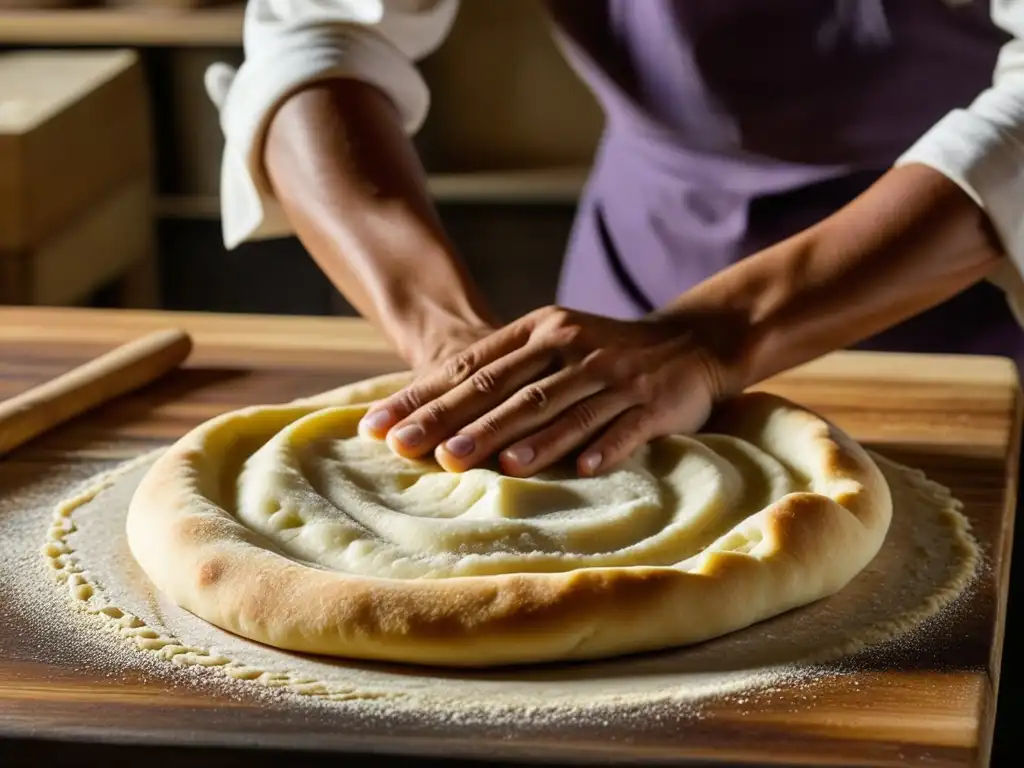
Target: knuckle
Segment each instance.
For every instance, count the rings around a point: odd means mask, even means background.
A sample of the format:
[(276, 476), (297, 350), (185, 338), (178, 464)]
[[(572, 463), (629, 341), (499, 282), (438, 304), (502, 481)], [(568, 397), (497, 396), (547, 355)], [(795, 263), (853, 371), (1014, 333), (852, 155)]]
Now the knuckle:
[(443, 370), (443, 376), (449, 386), (454, 387), (464, 382), (472, 373), (475, 367), (475, 357), (473, 353), (468, 351), (464, 351), (444, 363)]
[(655, 391), (655, 386), (654, 377), (649, 373), (641, 373), (632, 377), (632, 388), (635, 394), (639, 396), (642, 401), (647, 401), (653, 398)]
[(571, 322), (566, 322), (550, 332), (551, 339), (557, 345), (561, 347), (569, 347), (579, 342), (584, 330), (580, 324)]
[(592, 404), (585, 402), (580, 402), (570, 410), (570, 419), (577, 430), (584, 432), (589, 432), (598, 422), (598, 413)]
[(555, 326), (563, 326), (570, 320), (571, 312), (561, 307), (553, 306), (548, 309), (546, 318), (549, 323)]
[(546, 305), (535, 310), (532, 314), (534, 318), (542, 320), (549, 320), (559, 313), (564, 311), (562, 308), (556, 305)]
[(410, 389), (400, 394), (397, 399), (397, 405), (400, 410), (405, 413), (411, 413), (419, 409), (423, 404), (423, 397), (416, 389)]
[(600, 443), (600, 449), (607, 462), (616, 462), (625, 458), (631, 454), (632, 450), (632, 435), (631, 431), (623, 430), (616, 430), (607, 435)]
[(479, 393), (485, 395), (491, 395), (496, 393), (499, 387), (499, 382), (494, 372), (485, 368), (476, 372), (470, 377), (470, 382), (474, 390)]
[(529, 386), (524, 389), (521, 395), (521, 400), (524, 405), (537, 411), (543, 411), (549, 404), (549, 399), (543, 388), (535, 384)]
[(616, 456), (620, 456), (627, 452), (635, 439), (635, 427), (631, 426), (623, 426), (609, 434), (605, 444), (609, 452)]
[(493, 438), (497, 436), (501, 433), (501, 422), (493, 416), (489, 415), (480, 418), (476, 426), (482, 436), (489, 438)]
[(423, 420), (436, 424), (440, 424), (444, 422), (448, 412), (447, 406), (441, 401), (434, 401), (423, 407)]
[[(533, 344), (565, 357), (567, 352), (582, 343), (586, 329), (578, 313), (559, 307), (547, 307), (537, 311), (533, 319), (529, 339)], [(577, 350), (567, 357), (576, 361), (582, 356)]]
[(617, 367), (617, 361), (614, 356), (604, 351), (599, 350), (588, 355), (582, 362), (583, 371), (585, 375), (598, 381), (605, 382), (609, 382), (616, 379)]
[(625, 458), (629, 456), (645, 441), (646, 429), (650, 419), (650, 415), (646, 411), (639, 410), (632, 412), (614, 429), (609, 433), (605, 441), (605, 446), (608, 453), (618, 458)]
[(536, 310), (534, 314), (534, 318), (537, 324), (547, 329), (553, 329), (562, 327), (570, 323), (573, 314), (571, 311), (556, 305), (550, 305)]

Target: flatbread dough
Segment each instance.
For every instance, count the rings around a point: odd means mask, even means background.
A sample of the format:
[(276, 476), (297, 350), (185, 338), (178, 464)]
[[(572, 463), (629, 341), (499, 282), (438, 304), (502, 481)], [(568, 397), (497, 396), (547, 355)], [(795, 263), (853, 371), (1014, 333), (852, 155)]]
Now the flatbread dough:
[(719, 408), (707, 434), (659, 439), (607, 476), (581, 480), (567, 468), (524, 481), (485, 468), (449, 475), (431, 461), (411, 461), (394, 456), (384, 444), (358, 436), (357, 425), (369, 403), (400, 388), (408, 378), (393, 374), (290, 404), (242, 409), (211, 420), (186, 435), (155, 463), (133, 496), (126, 525), (130, 549), (147, 576), (177, 604), (222, 629), (282, 649), (363, 659), (469, 667), (599, 658), (701, 642), (838, 592), (876, 556), (889, 526), (892, 503), (883, 475), (861, 447), (825, 420), (785, 400), (765, 394), (745, 394)]

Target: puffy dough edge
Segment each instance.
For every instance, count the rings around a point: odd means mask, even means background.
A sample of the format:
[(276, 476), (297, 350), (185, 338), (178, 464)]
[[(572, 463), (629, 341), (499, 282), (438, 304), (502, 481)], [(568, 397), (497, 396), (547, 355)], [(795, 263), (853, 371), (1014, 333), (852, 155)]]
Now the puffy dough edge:
[(603, 658), (688, 645), (726, 634), (837, 592), (866, 567), (882, 546), (891, 518), (891, 499), (885, 478), (863, 448), (824, 419), (779, 397), (747, 393), (722, 406), (709, 426), (718, 432), (782, 444), (811, 474), (812, 486), (827, 491), (790, 494), (737, 525), (703, 552), (673, 567), (592, 568), (560, 573), (530, 573), (431, 580), (380, 579), (329, 571), (285, 557), (268, 540), (241, 525), (217, 500), (231, 497), (236, 470), (247, 455), (282, 427), (321, 407), (364, 405), (400, 387), (407, 379), (402, 373), (365, 381), (287, 405), (242, 409), (201, 424), (166, 451), (145, 476), (130, 503), (126, 532), (132, 554), (154, 585), (184, 609), (227, 631), (280, 649), (364, 660), (458, 667), (479, 667)]

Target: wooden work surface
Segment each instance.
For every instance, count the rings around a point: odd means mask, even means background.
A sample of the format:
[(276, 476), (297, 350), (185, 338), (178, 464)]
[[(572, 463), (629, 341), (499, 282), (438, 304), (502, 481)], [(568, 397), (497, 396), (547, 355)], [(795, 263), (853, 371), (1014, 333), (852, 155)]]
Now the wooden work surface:
[[(261, 752), (244, 757), (247, 766), (298, 761), (269, 752), (273, 748), (516, 760), (545, 764), (577, 762), (778, 764), (984, 766), (990, 745), (1003, 628), (1013, 508), (1020, 419), (1016, 377), (1009, 363), (999, 359), (863, 354), (834, 355), (769, 383), (768, 388), (820, 411), (857, 438), (897, 460), (920, 467), (959, 496), (992, 565), (959, 627), (922, 657), (881, 664), (852, 678), (830, 678), (792, 695), (774, 693), (772, 707), (742, 711), (712, 704), (699, 719), (665, 719), (638, 732), (586, 726), (567, 732), (499, 733), (454, 727), (442, 732), (350, 725), (344, 719), (322, 720), (200, 691), (143, 681), (99, 679), (84, 668), (39, 662), (38, 646), (46, 641), (0, 620), (0, 734), (23, 741), (0, 742), (0, 763), (18, 766), (36, 758), (54, 765), (70, 750), (39, 739), (75, 741), (76, 766), (112, 758), (98, 740), (149, 745), (143, 759), (148, 766), (183, 759), (173, 746), (261, 747)], [(231, 407), (290, 399), (400, 367), (378, 336), (361, 322), (348, 320), (49, 310), (0, 309), (0, 398), (10, 396), (147, 330), (175, 325), (192, 331), (197, 348), (186, 370), (40, 439), (0, 461), (0, 484), (25, 483), (55, 465), (85, 460), (97, 448), (127, 457), (177, 438), (191, 427)], [(202, 763), (197, 752), (190, 765), (235, 765), (227, 752)], [(337, 765), (337, 756), (316, 764)]]

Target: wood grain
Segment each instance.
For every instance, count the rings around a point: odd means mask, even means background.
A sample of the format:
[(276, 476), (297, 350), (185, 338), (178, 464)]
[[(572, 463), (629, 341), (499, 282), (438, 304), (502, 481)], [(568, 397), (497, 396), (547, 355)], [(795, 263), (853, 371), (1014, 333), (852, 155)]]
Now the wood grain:
[[(229, 698), (212, 687), (179, 688), (129, 675), (112, 680), (55, 660), (31, 633), (0, 625), (0, 733), (23, 739), (45, 735), (50, 742), (21, 741), (18, 752), (62, 765), (55, 740), (130, 742), (145, 750), (146, 764), (181, 758), (174, 745), (231, 747), (212, 764), (278, 765), (289, 758), (267, 750), (336, 750), (363, 765), (364, 756), (413, 755), (422, 760), (461, 757), (488, 761), (526, 760), (534, 764), (686, 764), (878, 766), (984, 766), (990, 749), (1005, 607), (1020, 428), (1018, 384), (1012, 364), (1000, 359), (848, 353), (831, 356), (775, 379), (764, 387), (804, 403), (889, 457), (921, 468), (960, 497), (990, 563), (971, 606), (921, 656), (897, 647), (854, 675), (825, 678), (796, 690), (754, 693), (743, 706), (712, 702), (699, 717), (668, 717), (634, 727), (581, 725), (557, 730), (541, 725), (517, 732), (456, 726), (428, 732), (413, 725), (389, 725), (386, 732), (333, 712), (311, 715)], [(0, 488), (28, 482), (51, 466), (80, 462), (94, 455), (126, 457), (175, 439), (191, 427), (227, 409), (253, 403), (283, 401), (400, 367), (382, 339), (362, 322), (341, 319), (111, 313), (77, 310), (0, 309), (0, 397), (9, 397), (141, 332), (171, 324), (189, 331), (196, 349), (187, 366), (155, 385), (83, 417), (13, 453), (0, 466)], [(101, 745), (73, 758), (81, 766), (87, 754), (109, 760)]]

